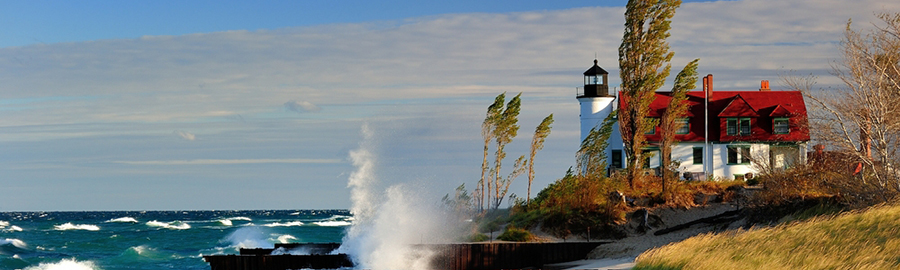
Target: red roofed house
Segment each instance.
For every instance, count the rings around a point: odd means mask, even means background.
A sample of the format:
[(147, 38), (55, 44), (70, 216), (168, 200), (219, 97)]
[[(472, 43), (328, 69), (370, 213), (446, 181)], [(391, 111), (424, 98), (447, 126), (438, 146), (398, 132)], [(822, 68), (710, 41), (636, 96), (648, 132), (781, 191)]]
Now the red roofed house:
[[(677, 142), (672, 148), (672, 160), (679, 163), (679, 170), (686, 179), (707, 179), (706, 175), (726, 179), (743, 179), (747, 173), (757, 173), (760, 168), (786, 168), (798, 163), (805, 163), (809, 135), (806, 106), (800, 91), (770, 91), (767, 81), (762, 81), (760, 89), (748, 91), (713, 91), (712, 74), (703, 78), (703, 91), (692, 91), (688, 93), (689, 110), (675, 138)], [(598, 125), (622, 101), (608, 92), (607, 72), (598, 66), (595, 59), (595, 65), (585, 73), (585, 88), (577, 94), (581, 109), (582, 141), (592, 128)], [(621, 136), (617, 124), (612, 135), (608, 151), (610, 169), (623, 168), (626, 163)], [(653, 154), (648, 163), (648, 168), (660, 167), (659, 148), (660, 134), (658, 126), (645, 135), (650, 145), (645, 151)], [(659, 119), (671, 98), (671, 92), (656, 92), (656, 97), (651, 106), (648, 117)]]

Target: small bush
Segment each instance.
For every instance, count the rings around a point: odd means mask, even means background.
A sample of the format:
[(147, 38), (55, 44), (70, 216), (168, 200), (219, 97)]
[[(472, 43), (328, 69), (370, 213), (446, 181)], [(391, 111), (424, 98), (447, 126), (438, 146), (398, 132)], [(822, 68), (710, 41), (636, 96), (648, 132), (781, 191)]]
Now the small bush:
[(482, 242), (490, 240), (490, 237), (487, 235), (480, 233), (476, 233), (471, 235), (465, 240), (468, 242)]
[(519, 242), (526, 242), (533, 239), (533, 235), (527, 230), (513, 227), (509, 227), (496, 239), (501, 240)]

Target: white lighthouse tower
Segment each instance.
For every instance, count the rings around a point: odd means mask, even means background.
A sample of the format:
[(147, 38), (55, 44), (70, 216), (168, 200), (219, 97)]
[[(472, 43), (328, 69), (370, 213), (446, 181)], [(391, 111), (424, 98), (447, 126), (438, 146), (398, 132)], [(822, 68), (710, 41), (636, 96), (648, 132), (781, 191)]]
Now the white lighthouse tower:
[[(609, 92), (608, 79), (608, 72), (599, 66), (595, 58), (594, 64), (591, 68), (584, 72), (584, 89), (576, 95), (580, 105), (581, 142), (583, 142), (592, 128), (599, 126), (608, 115), (613, 112), (616, 98), (615, 94)], [(618, 133), (616, 128), (614, 133)]]

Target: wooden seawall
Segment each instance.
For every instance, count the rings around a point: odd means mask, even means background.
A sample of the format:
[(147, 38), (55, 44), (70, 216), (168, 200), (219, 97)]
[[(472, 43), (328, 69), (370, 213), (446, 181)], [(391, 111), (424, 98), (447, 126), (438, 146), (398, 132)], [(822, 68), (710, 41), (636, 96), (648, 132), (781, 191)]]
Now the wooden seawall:
[[(530, 267), (541, 267), (548, 264), (584, 259), (589, 252), (605, 242), (579, 242), (575, 243), (482, 243), (415, 245), (420, 248), (433, 250), (438, 253), (432, 260), (433, 269), (464, 270), (511, 269), (518, 269)], [(210, 263), (211, 270), (266, 270), (305, 269), (333, 269), (345, 267), (353, 267), (351, 260), (346, 254), (329, 255), (331, 251), (337, 248), (339, 244), (292, 244), (276, 245), (276, 248), (294, 249), (301, 248), (308, 252), (312, 255), (270, 255), (274, 249), (241, 249), (241, 255), (218, 255), (204, 256), (204, 260)]]

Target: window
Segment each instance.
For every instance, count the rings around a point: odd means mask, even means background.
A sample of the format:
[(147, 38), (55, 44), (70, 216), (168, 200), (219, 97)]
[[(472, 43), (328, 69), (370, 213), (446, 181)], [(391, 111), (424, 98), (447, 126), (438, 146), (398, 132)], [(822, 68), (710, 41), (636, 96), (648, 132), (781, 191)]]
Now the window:
[(789, 123), (788, 118), (775, 118), (773, 121), (774, 133), (777, 134), (789, 134), (790, 132)]
[(612, 168), (623, 168), (622, 159), (622, 150), (612, 150), (611, 155), (611, 161), (610, 163)]
[(727, 164), (749, 164), (751, 159), (750, 152), (750, 146), (728, 146), (727, 149), (728, 157)]
[(703, 164), (703, 156), (704, 148), (702, 147), (694, 147), (693, 150), (693, 164)]
[(688, 134), (690, 131), (690, 127), (689, 118), (681, 118), (675, 120), (678, 125), (678, 129), (676, 130), (676, 134)]
[(728, 118), (726, 121), (726, 131), (727, 135), (736, 136), (747, 136), (751, 135), (750, 118)]

